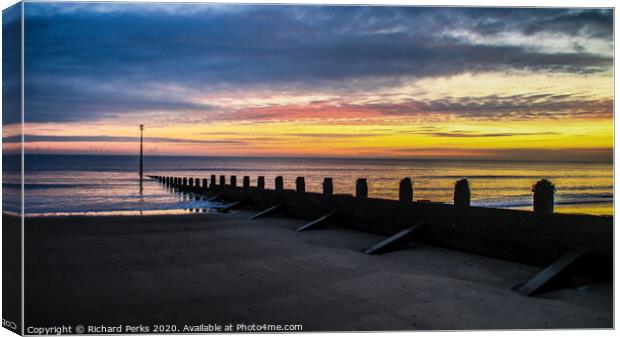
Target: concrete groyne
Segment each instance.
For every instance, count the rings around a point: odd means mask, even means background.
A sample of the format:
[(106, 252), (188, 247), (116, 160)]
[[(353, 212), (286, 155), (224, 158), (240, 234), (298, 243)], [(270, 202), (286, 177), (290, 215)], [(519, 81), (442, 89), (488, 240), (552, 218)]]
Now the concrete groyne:
[(553, 213), (553, 192), (548, 181), (540, 182), (534, 185), (533, 190), (537, 211), (513, 210), (470, 206), (470, 190), (466, 179), (455, 183), (454, 204), (437, 203), (426, 201), (415, 201), (413, 183), (409, 177), (400, 181), (399, 200), (369, 198), (367, 180), (362, 178), (356, 181), (354, 194), (333, 194), (333, 180), (325, 177), (322, 193), (306, 191), (304, 177), (296, 177), (294, 190), (284, 189), (283, 176), (275, 177), (275, 189), (266, 189), (264, 177), (258, 177), (257, 186), (251, 186), (249, 177), (243, 177), (243, 186), (236, 186), (236, 177), (229, 179), (227, 185), (225, 176), (220, 176), (219, 184), (215, 184), (215, 175), (211, 175), (211, 180), (195, 178), (195, 184), (190, 184), (188, 177), (149, 176), (170, 188), (183, 192), (215, 196), (227, 203), (242, 203), (245, 208), (264, 210), (280, 205), (279, 210), (291, 217), (315, 220), (332, 213), (337, 215), (331, 220), (335, 224), (357, 230), (389, 236), (417, 224), (425, 224), (416, 234), (413, 241), (542, 267), (553, 263), (559, 256), (577, 247), (589, 247), (587, 268), (599, 275), (610, 276), (613, 269), (613, 217), (603, 216)]

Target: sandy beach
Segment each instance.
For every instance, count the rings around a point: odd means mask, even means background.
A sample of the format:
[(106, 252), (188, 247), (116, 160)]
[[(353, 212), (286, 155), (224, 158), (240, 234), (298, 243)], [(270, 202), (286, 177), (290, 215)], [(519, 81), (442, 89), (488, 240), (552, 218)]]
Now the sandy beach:
[(302, 324), (305, 331), (340, 330), (473, 329), (612, 328), (612, 284), (603, 284), (559, 290), (534, 297), (524, 297), (511, 290), (512, 286), (525, 280), (539, 270), (533, 267), (427, 246), (414, 244), (402, 250), (379, 256), (365, 255), (360, 251), (381, 240), (382, 236), (337, 227), (300, 233), (295, 231), (305, 221), (286, 218), (247, 220), (251, 212), (237, 211), (227, 214), (214, 213), (173, 216), (113, 217), (65, 217), (31, 218), (26, 220), (25, 304), (26, 327), (66, 324), (116, 325), (121, 324), (176, 324), (180, 330), (186, 325), (207, 324)]

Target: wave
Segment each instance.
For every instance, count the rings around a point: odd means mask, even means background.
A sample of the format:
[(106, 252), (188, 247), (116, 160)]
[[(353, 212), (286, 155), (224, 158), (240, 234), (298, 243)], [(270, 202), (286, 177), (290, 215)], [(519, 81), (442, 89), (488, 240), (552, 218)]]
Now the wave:
[(431, 179), (459, 179), (463, 178), (472, 179), (540, 179), (543, 177), (547, 179), (554, 179), (577, 178), (610, 178), (613, 176), (611, 175), (559, 175), (555, 176), (543, 175), (432, 175), (418, 176), (418, 178)]
[[(98, 184), (75, 184), (65, 183), (61, 184), (49, 183), (27, 183), (23, 185), (25, 189), (63, 189), (68, 188), (66, 189), (75, 188), (90, 188), (95, 186)], [(17, 189), (21, 188), (21, 184), (17, 183), (4, 183), (3, 186), (5, 188), (10, 188)]]
[[(608, 205), (613, 204), (613, 194), (571, 194), (573, 195), (558, 196), (555, 200), (555, 205), (574, 205), (597, 204), (604, 204)], [(532, 205), (531, 195), (529, 198), (523, 197), (518, 197), (510, 199), (494, 200), (490, 199), (476, 200), (472, 200), (472, 204), (476, 206), (506, 208), (527, 207)]]
[[(613, 186), (573, 186), (565, 187), (559, 186), (561, 187), (557, 187), (560, 194), (563, 191), (581, 191), (585, 190), (604, 191), (613, 191)], [(500, 186), (488, 187), (472, 186), (472, 192), (481, 191), (495, 191), (518, 190), (513, 187)], [(451, 185), (447, 187), (432, 187), (416, 186), (414, 182), (414, 191), (453, 191), (454, 187)], [(520, 190), (529, 190), (527, 185), (525, 188), (521, 188)], [(397, 186), (393, 188), (397, 190)], [(527, 194), (530, 195), (531, 193)]]
[(185, 200), (167, 203), (158, 203), (132, 204), (132, 206), (121, 206), (115, 203), (93, 207), (83, 206), (78, 209), (45, 207), (45, 209), (34, 207), (30, 207), (26, 206), (26, 215), (62, 215), (85, 214), (111, 213), (134, 212), (166, 212), (178, 210), (215, 210), (224, 206), (224, 204), (220, 202), (209, 201), (202, 199), (200, 200)]

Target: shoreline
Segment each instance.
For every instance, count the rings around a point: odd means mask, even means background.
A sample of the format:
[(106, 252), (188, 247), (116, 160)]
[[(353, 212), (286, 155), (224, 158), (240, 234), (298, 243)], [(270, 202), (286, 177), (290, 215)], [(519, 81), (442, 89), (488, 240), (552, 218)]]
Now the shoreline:
[[(188, 209), (182, 208), (150, 210), (117, 210), (97, 211), (75, 212), (54, 212), (26, 213), (24, 218), (55, 217), (64, 217), (73, 216), (77, 217), (88, 216), (146, 216), (169, 215), (188, 215), (198, 213), (202, 213), (217, 212), (218, 209), (227, 205), (218, 205), (220, 206), (202, 208)], [(612, 214), (602, 212), (577, 212), (578, 209), (587, 207), (600, 206), (605, 209), (609, 207), (606, 203), (590, 202), (583, 203), (576, 203), (568, 204), (556, 203), (554, 214), (569, 215), (579, 215), (605, 217), (614, 218), (613, 207), (613, 203), (611, 204)], [(496, 207), (484, 205), (475, 205), (474, 203), (473, 207), (477, 207), (493, 209), (507, 210), (530, 211), (531, 205), (508, 207)], [(3, 211), (3, 213), (13, 216), (20, 216), (20, 214), (10, 211)], [(566, 212), (565, 208), (574, 209), (575, 211)], [(385, 199), (389, 201), (394, 199)]]
[[(495, 159), (473, 158), (468, 157), (462, 158), (455, 158), (419, 157), (415, 158), (411, 157), (362, 157), (352, 156), (350, 157), (336, 156), (331, 157), (327, 156), (236, 156), (223, 155), (219, 156), (215, 155), (210, 156), (198, 155), (180, 155), (172, 153), (170, 154), (149, 154), (148, 157), (160, 158), (164, 157), (185, 158), (191, 158), (220, 159), (224, 158), (241, 159), (271, 159), (278, 160), (282, 159), (301, 160), (357, 160), (362, 161), (366, 160), (379, 161), (391, 160), (396, 161), (425, 161), (429, 162), (436, 161), (473, 162), (483, 162), (500, 163), (505, 162), (528, 163), (565, 163), (588, 164), (614, 164), (613, 159), (609, 160), (536, 160), (514, 159)], [(28, 153), (27, 156), (94, 156), (125, 157), (136, 158), (135, 153)], [(19, 156), (19, 154), (8, 153), (8, 155)]]

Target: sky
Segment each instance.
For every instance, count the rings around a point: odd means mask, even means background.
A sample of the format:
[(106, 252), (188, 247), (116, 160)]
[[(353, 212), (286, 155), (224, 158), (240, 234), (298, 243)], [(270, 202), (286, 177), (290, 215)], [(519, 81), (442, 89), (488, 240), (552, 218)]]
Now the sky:
[[(145, 152), (152, 155), (200, 155), (370, 157), (610, 161), (613, 155), (613, 11), (604, 9), (470, 8), (200, 4), (25, 3), (25, 136), (27, 153), (86, 153), (131, 154), (138, 152), (139, 124), (145, 124)], [(17, 141), (15, 135), (5, 134), (4, 142)], [(5, 28), (13, 23), (5, 18)]]

